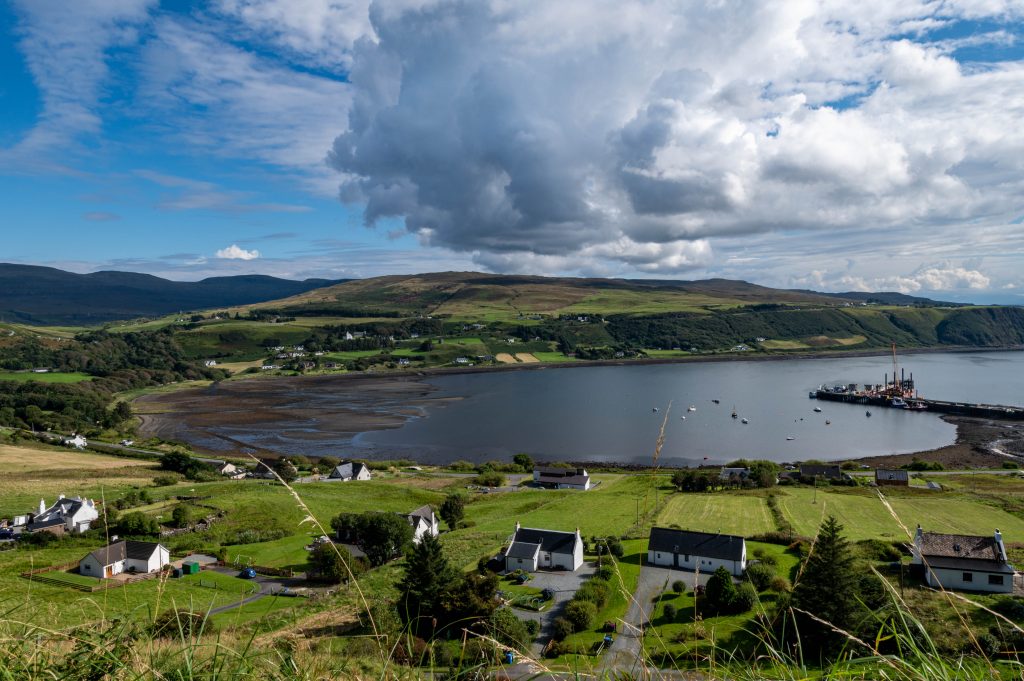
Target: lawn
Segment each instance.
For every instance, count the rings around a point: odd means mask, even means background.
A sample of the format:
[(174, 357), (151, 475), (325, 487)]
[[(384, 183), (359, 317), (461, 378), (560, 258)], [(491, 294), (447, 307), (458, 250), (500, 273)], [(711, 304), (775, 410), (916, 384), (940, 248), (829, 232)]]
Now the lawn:
[(30, 372), (0, 372), (0, 381), (28, 382), (33, 381), (44, 383), (75, 383), (92, 380), (92, 376), (84, 373), (74, 372), (63, 373), (59, 372), (38, 373)]
[[(844, 526), (846, 536), (852, 540), (875, 538), (891, 540), (909, 540), (907, 534), (873, 491), (866, 489), (850, 489), (842, 492), (837, 488), (814, 489), (806, 487), (790, 487), (779, 498), (780, 506), (798, 534), (813, 536), (826, 515), (835, 515)], [(914, 491), (909, 493), (890, 492), (887, 497), (903, 524), (912, 532), (919, 522), (927, 531), (988, 535), (998, 526), (1011, 542), (1024, 538), (1024, 520), (992, 506), (952, 493)]]
[(552, 351), (534, 351), (532, 354), (539, 360), (542, 362), (569, 362), (580, 361), (574, 356), (565, 356), (562, 352)]
[(673, 496), (658, 517), (658, 524), (662, 526), (677, 525), (683, 529), (749, 536), (776, 529), (764, 498), (753, 494), (723, 493), (702, 494), (692, 493), (681, 493)]

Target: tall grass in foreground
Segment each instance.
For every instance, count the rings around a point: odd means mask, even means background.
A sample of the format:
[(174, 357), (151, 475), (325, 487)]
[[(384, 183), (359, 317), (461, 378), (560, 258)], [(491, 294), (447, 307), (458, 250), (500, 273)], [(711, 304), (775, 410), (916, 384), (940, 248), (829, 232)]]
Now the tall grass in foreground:
[[(343, 639), (331, 636), (306, 638), (297, 627), (259, 634), (257, 629), (217, 632), (199, 605), (165, 602), (160, 591), (154, 604), (125, 619), (108, 619), (105, 600), (95, 603), (100, 614), (96, 624), (68, 629), (56, 622), (46, 626), (29, 623), (33, 599), (0, 601), (0, 681), (65, 680), (269, 681), (330, 679), (387, 680), (511, 678), (497, 663), (499, 654), (510, 647), (490, 637), (464, 631), (461, 638), (444, 648), (419, 642), (408, 630), (387, 622), (346, 563), (350, 579), (348, 590), (360, 607), (364, 634)], [(840, 653), (827, 666), (805, 656), (798, 631), (782, 637), (796, 626), (793, 609), (777, 611), (758, 601), (748, 633), (751, 644), (741, 651), (710, 633), (710, 645), (674, 668), (659, 670), (648, 650), (666, 646), (656, 628), (620, 621), (619, 629), (640, 635), (639, 651), (570, 656), (561, 678), (623, 680), (628, 679), (677, 680), (681, 678), (736, 679), (830, 680), (883, 679), (895, 681), (968, 681), (1024, 677), (1024, 667), (1015, 655), (994, 662), (971, 632), (961, 608), (981, 606), (956, 594), (946, 593), (947, 605), (953, 609), (968, 644), (966, 653), (951, 657), (942, 655), (925, 627), (889, 581), (875, 571), (886, 591), (889, 605), (878, 613), (874, 637), (867, 640), (810, 616), (814, 626), (833, 631), (845, 640)], [(545, 661), (525, 650), (516, 650), (515, 678), (540, 678), (551, 672)], [(312, 523), (322, 534), (329, 534), (292, 487), (279, 478), (306, 516), (302, 523)], [(630, 591), (616, 565), (614, 583), (628, 601), (639, 608)], [(664, 439), (664, 422), (653, 457), (655, 465)], [(1024, 631), (997, 613), (990, 613), (1023, 635)], [(879, 499), (896, 516), (882, 494)]]

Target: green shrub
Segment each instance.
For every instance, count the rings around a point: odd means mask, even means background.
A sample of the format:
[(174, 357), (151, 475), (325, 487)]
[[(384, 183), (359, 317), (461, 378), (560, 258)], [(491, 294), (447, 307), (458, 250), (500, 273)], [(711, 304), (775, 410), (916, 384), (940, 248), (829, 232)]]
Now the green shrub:
[(786, 577), (777, 575), (778, 576), (773, 577), (769, 585), (770, 590), (782, 594), (788, 593), (792, 590), (792, 586), (790, 582)]
[(210, 633), (216, 630), (215, 625), (201, 614), (187, 611), (167, 610), (156, 618), (151, 627), (151, 634), (157, 638), (191, 638), (201, 633)]
[(682, 580), (675, 580), (672, 584), (672, 590), (674, 593), (681, 594), (686, 591), (686, 583)]
[(572, 600), (566, 605), (564, 616), (570, 623), (575, 632), (583, 631), (590, 627), (597, 613), (597, 609), (594, 603), (580, 600)]
[(611, 565), (605, 564), (595, 572), (595, 578), (609, 582), (615, 577), (615, 570)]
[(670, 603), (665, 603), (663, 610), (663, 615), (667, 621), (672, 622), (676, 619), (678, 612), (678, 608), (674, 604)]
[(559, 617), (554, 620), (552, 635), (557, 642), (563, 640), (570, 635), (574, 633), (574, 626), (566, 617)]
[(595, 604), (598, 609), (603, 608), (607, 602), (610, 590), (608, 583), (595, 577), (587, 581), (579, 588), (574, 596), (574, 600), (578, 600), (587, 601)]
[(728, 611), (732, 613), (742, 613), (751, 610), (757, 602), (757, 594), (751, 583), (742, 583), (736, 590), (734, 595), (728, 606)]
[(184, 478), (174, 475), (158, 475), (153, 478), (153, 484), (158, 487), (169, 486), (176, 484)]
[(757, 591), (764, 591), (770, 584), (772, 579), (775, 575), (775, 570), (770, 566), (762, 562), (748, 565), (746, 572), (746, 577)]

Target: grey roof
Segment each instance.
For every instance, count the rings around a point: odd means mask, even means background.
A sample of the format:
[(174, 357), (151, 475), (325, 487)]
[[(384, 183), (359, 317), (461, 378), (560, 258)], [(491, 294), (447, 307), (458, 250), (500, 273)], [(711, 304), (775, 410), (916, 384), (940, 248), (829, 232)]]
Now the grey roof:
[(121, 540), (91, 552), (89, 555), (93, 556), (102, 565), (109, 565), (129, 558), (137, 560), (148, 560), (161, 545), (157, 543)]
[(411, 518), (423, 518), (428, 524), (432, 524), (435, 518), (434, 511), (430, 505), (425, 505), (416, 509), (407, 515)]
[(582, 468), (552, 467), (550, 466), (536, 466), (533, 471), (541, 476), (558, 477), (565, 477), (582, 476), (587, 475), (586, 469)]
[(978, 536), (922, 532), (920, 546), (922, 555), (931, 561), (931, 557), (940, 557), (965, 559), (997, 561), (1002, 562), (1002, 555), (994, 536)]
[(543, 474), (538, 477), (538, 482), (552, 484), (564, 484), (585, 486), (589, 481), (589, 475), (587, 474), (582, 475), (560, 476), (550, 476)]
[(909, 473), (907, 470), (899, 469), (877, 469), (875, 472), (875, 476), (876, 480), (885, 480), (894, 481), (909, 482)]
[(953, 558), (937, 556), (926, 556), (925, 558), (929, 566), (934, 569), (941, 569), (964, 570), (1011, 574), (1015, 571), (1011, 566), (1001, 561), (972, 558)]
[(524, 559), (533, 559), (538, 553), (540, 549), (540, 544), (515, 541), (510, 546), (506, 552), (506, 557)]
[(743, 556), (744, 538), (739, 536), (655, 527), (650, 530), (649, 541), (649, 549), (659, 552), (678, 554), (692, 555), (723, 560), (741, 560)]
[(840, 465), (805, 464), (800, 466), (800, 475), (803, 477), (822, 477), (830, 479), (841, 479), (842, 475)]
[(345, 461), (336, 466), (329, 476), (330, 478), (345, 478), (347, 477), (356, 478), (366, 466), (362, 462)]
[(520, 528), (515, 533), (512, 543), (540, 544), (543, 551), (551, 553), (573, 553), (578, 539), (577, 535), (573, 532), (565, 532), (532, 528)]
[(743, 467), (722, 467), (719, 476), (721, 480), (729, 480), (734, 474), (741, 479), (745, 479), (749, 476), (750, 472), (749, 468)]

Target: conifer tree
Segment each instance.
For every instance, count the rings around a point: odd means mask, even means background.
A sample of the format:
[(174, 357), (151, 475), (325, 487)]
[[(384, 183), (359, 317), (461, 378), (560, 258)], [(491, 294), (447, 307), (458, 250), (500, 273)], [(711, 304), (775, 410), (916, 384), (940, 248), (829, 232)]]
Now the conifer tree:
[(411, 624), (413, 630), (422, 635), (432, 635), (432, 620), (443, 612), (444, 596), (458, 579), (457, 572), (449, 565), (440, 542), (434, 535), (425, 534), (418, 545), (406, 557), (405, 572), (400, 588), (402, 596), (400, 602), (400, 614), (403, 620)]

